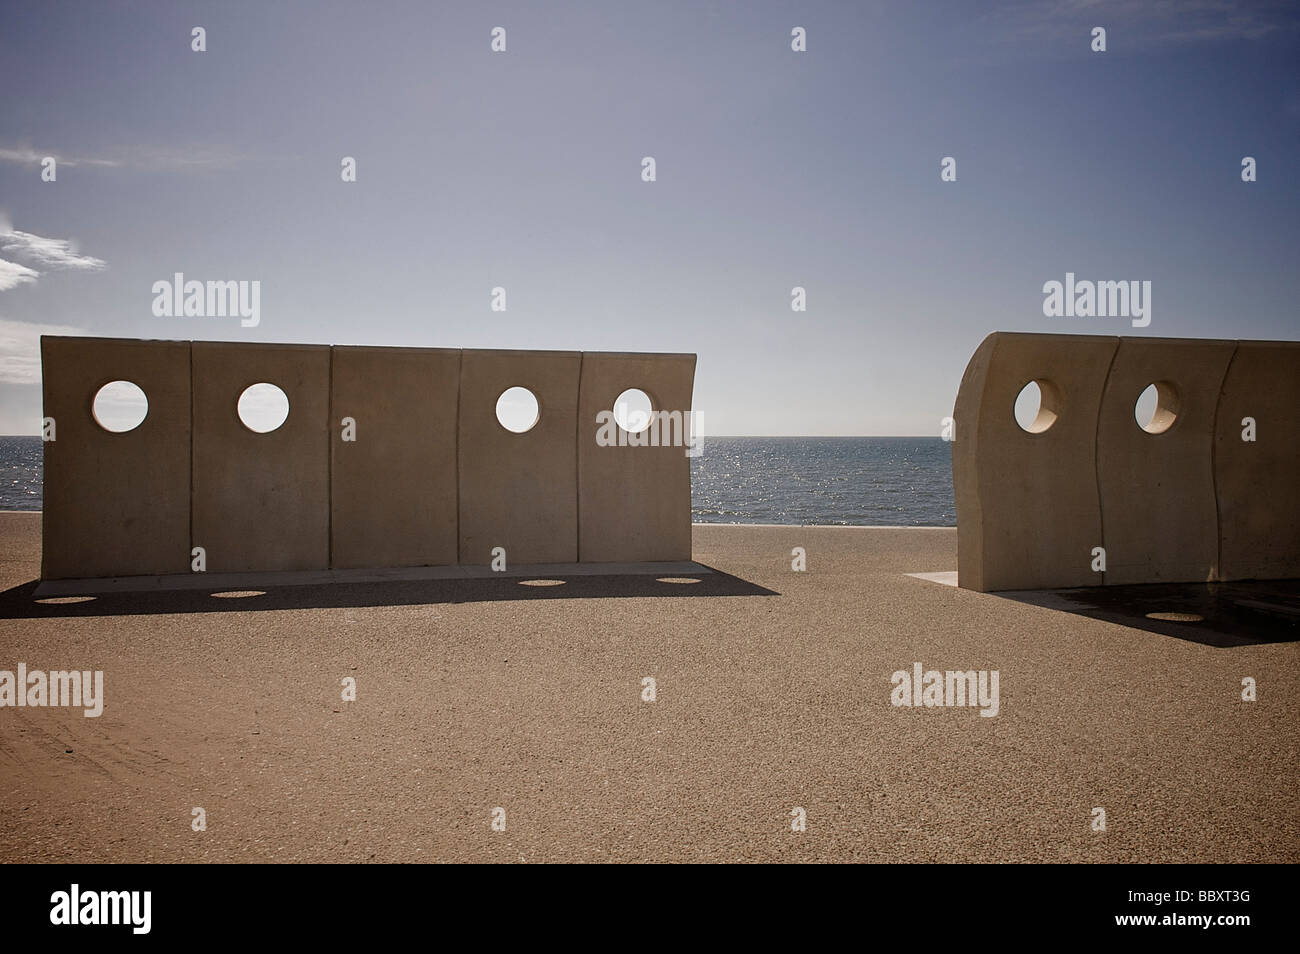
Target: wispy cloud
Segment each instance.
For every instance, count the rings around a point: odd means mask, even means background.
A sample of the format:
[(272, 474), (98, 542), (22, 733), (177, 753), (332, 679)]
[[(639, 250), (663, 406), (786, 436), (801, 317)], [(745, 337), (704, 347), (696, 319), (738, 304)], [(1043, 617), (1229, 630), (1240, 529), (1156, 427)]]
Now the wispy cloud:
[(35, 282), (39, 273), (20, 264), (0, 259), (0, 291), (10, 290), (22, 284)]
[(69, 326), (21, 322), (0, 318), (0, 383), (6, 383), (27, 385), (41, 383), (41, 370), (39, 342), (41, 335), (84, 335), (86, 330)]
[(0, 231), (0, 251), (44, 270), (100, 270), (106, 267), (106, 262), (95, 257), (79, 254), (74, 244), (68, 240), (42, 237), (34, 234), (10, 229), (9, 231)]
[(83, 158), (63, 156), (56, 153), (39, 151), (29, 147), (20, 147), (16, 148), (0, 148), (0, 161), (12, 162), (22, 164), (35, 164), (39, 163), (48, 156), (53, 156), (59, 164), (68, 166), (87, 165), (118, 166), (119, 162), (103, 159)]
[(0, 258), (0, 291), (6, 291), (23, 284), (35, 283), (43, 272), (63, 270), (101, 270), (107, 267), (107, 262), (92, 256), (80, 254), (72, 241), (45, 237), (13, 229), (12, 225), (4, 214), (0, 212), (0, 252), (10, 258)]
[(161, 147), (142, 145), (115, 148), (97, 156), (68, 154), (53, 150), (43, 150), (24, 145), (0, 147), (0, 161), (26, 165), (37, 165), (47, 157), (53, 157), (59, 166), (73, 167), (90, 166), (158, 171), (163, 170), (194, 170), (227, 168), (244, 161), (246, 157), (221, 147), (196, 146), (187, 148)]

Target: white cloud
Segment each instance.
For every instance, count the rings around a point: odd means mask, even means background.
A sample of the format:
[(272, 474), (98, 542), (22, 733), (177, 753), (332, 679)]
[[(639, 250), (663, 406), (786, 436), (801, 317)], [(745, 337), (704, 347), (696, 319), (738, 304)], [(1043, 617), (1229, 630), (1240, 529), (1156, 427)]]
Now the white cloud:
[(0, 211), (0, 252), (20, 261), (0, 258), (0, 292), (10, 290), (23, 284), (35, 283), (43, 272), (53, 270), (101, 270), (107, 267), (103, 260), (79, 253), (74, 243), (68, 240), (49, 238), (13, 229), (6, 215)]
[(68, 240), (49, 238), (11, 229), (6, 232), (0, 232), (0, 251), (29, 262), (41, 269), (99, 270), (106, 267), (106, 263), (100, 259), (79, 254), (74, 244)]
[(70, 157), (48, 152), (40, 152), (30, 147), (20, 147), (16, 148), (0, 148), (0, 161), (6, 161), (24, 164), (35, 164), (39, 163), (48, 156), (53, 156), (59, 165), (74, 167), (80, 165), (119, 166), (123, 163), (119, 161), (103, 159)]
[(101, 157), (68, 155), (49, 150), (42, 151), (26, 144), (14, 147), (0, 147), (0, 162), (10, 162), (25, 165), (37, 165), (47, 157), (55, 158), (59, 167), (95, 166), (114, 168), (135, 168), (154, 171), (230, 167), (246, 158), (221, 147), (206, 147), (200, 146), (180, 148), (139, 145), (116, 148)]
[(0, 291), (6, 291), (25, 283), (34, 282), (40, 273), (20, 264), (0, 259)]
[(39, 341), (41, 335), (84, 335), (86, 330), (75, 327), (32, 323), (0, 319), (0, 382), (27, 385), (41, 383), (41, 370)]

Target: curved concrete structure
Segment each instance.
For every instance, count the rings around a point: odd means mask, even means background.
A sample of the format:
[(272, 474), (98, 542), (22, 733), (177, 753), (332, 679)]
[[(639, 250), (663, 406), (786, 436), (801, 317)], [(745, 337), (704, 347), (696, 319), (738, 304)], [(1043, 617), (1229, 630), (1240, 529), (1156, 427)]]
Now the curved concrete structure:
[[(1216, 503), (1212, 454), (1214, 420), (1220, 388), (1235, 342), (1176, 339), (1122, 338), (1108, 376), (1097, 426), (1097, 482), (1101, 497), (1102, 538), (1108, 558), (1103, 582), (1110, 584), (1205, 581), (1219, 578)], [(1171, 402), (1172, 424), (1155, 434), (1137, 425), (1134, 403), (1148, 386), (1159, 383), (1161, 405)]]
[[(1116, 584), (1300, 577), (1300, 507), (1293, 492), (1300, 465), (1300, 345), (1292, 343), (993, 333), (981, 344), (967, 367), (957, 399), (953, 466), (958, 525), (959, 586), (984, 591)], [(1017, 394), (1034, 379), (1040, 382), (1045, 411), (1027, 432), (1013, 418)], [(1153, 383), (1161, 392), (1156, 417), (1147, 430), (1136, 422), (1133, 408), (1140, 394)], [(1257, 420), (1255, 441), (1243, 440), (1243, 417)], [(1100, 570), (1097, 548), (1104, 548), (1105, 570)]]
[[(45, 415), (55, 419), (56, 439), (45, 444), (44, 580), (190, 573), (192, 548), (203, 547), (206, 573), (491, 564), (494, 547), (505, 548), (507, 565), (690, 560), (689, 462), (684, 447), (597, 447), (597, 414), (626, 388), (640, 388), (689, 417), (695, 356), (148, 341), (42, 337)], [(104, 431), (91, 416), (91, 402), (100, 386), (115, 379), (137, 383), (151, 402), (145, 422), (127, 434)], [(280, 387), (289, 399), (289, 416), (278, 429), (260, 434), (243, 425), (235, 408), (244, 388), (263, 381)], [(496, 419), (497, 398), (513, 385), (529, 388), (541, 403), (537, 424), (525, 433), (508, 432)]]
[[(959, 585), (978, 590), (1079, 586), (1098, 582), (1091, 572), (1088, 554), (1102, 539), (1101, 512), (1095, 476), (1096, 424), (1107, 372), (1116, 349), (1116, 338), (995, 334), (986, 338), (970, 361), (962, 381), (955, 410), (956, 440), (953, 446), (954, 487), (958, 524)], [(1039, 381), (1047, 411), (1057, 416), (1039, 433), (1025, 433), (1016, 422), (1013, 409), (1020, 390), (1031, 381)]]
[[(1241, 341), (1229, 365), (1218, 406), (1215, 436), (1214, 469), (1218, 504), (1220, 571), (1224, 579), (1274, 579), (1300, 577), (1300, 449), (1300, 343)], [(1247, 418), (1254, 424), (1254, 442), (1242, 440)]]

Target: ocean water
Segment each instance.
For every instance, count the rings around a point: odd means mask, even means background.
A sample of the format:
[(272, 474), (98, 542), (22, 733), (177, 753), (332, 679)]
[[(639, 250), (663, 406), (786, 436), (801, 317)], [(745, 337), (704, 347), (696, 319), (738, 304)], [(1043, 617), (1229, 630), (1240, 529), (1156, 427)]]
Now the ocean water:
[(43, 461), (42, 442), (40, 437), (0, 437), (0, 510), (40, 510), (42, 506), (42, 467)]
[(703, 523), (748, 523), (852, 525), (956, 526), (951, 469), (951, 444), (939, 438), (859, 437), (845, 438), (817, 437), (705, 437), (702, 455), (692, 461), (693, 521)]
[[(707, 523), (777, 523), (851, 525), (955, 526), (955, 514), (951, 472), (951, 445), (939, 438), (813, 438), (705, 437), (703, 455), (692, 460), (693, 521)], [(42, 503), (42, 444), (39, 437), (0, 437), (0, 510), (40, 510)]]

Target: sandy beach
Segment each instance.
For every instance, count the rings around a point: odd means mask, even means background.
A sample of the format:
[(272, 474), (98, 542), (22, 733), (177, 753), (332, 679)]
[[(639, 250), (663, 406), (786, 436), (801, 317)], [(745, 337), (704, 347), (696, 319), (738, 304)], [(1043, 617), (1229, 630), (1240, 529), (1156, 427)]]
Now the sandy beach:
[[(690, 584), (595, 576), (539, 587), (514, 578), (272, 588), (263, 596), (214, 598), (205, 592), (108, 596), (82, 603), (35, 604), (30, 586), (39, 574), (40, 514), (0, 513), (0, 668), (103, 670), (105, 706), (98, 719), (71, 708), (0, 708), (0, 862), (518, 861), (1300, 862), (1300, 643), (1220, 647), (906, 576), (956, 569), (956, 530), (695, 526), (694, 559), (716, 571)], [(903, 708), (890, 705), (891, 672), (924, 667), (1000, 672), (1000, 712), (990, 719), (974, 708)], [(807, 549), (808, 572), (791, 572), (791, 548)], [(1241, 702), (1242, 678), (1258, 681), (1258, 702)], [(357, 701), (341, 700), (343, 678), (356, 679)], [(191, 830), (193, 808), (206, 810), (207, 831)], [(1092, 831), (1093, 808), (1106, 809), (1106, 832)], [(806, 810), (806, 831), (791, 831), (793, 808)], [(656, 700), (642, 701), (644, 677), (655, 679)], [(492, 830), (492, 811), (505, 808), (505, 831)]]

